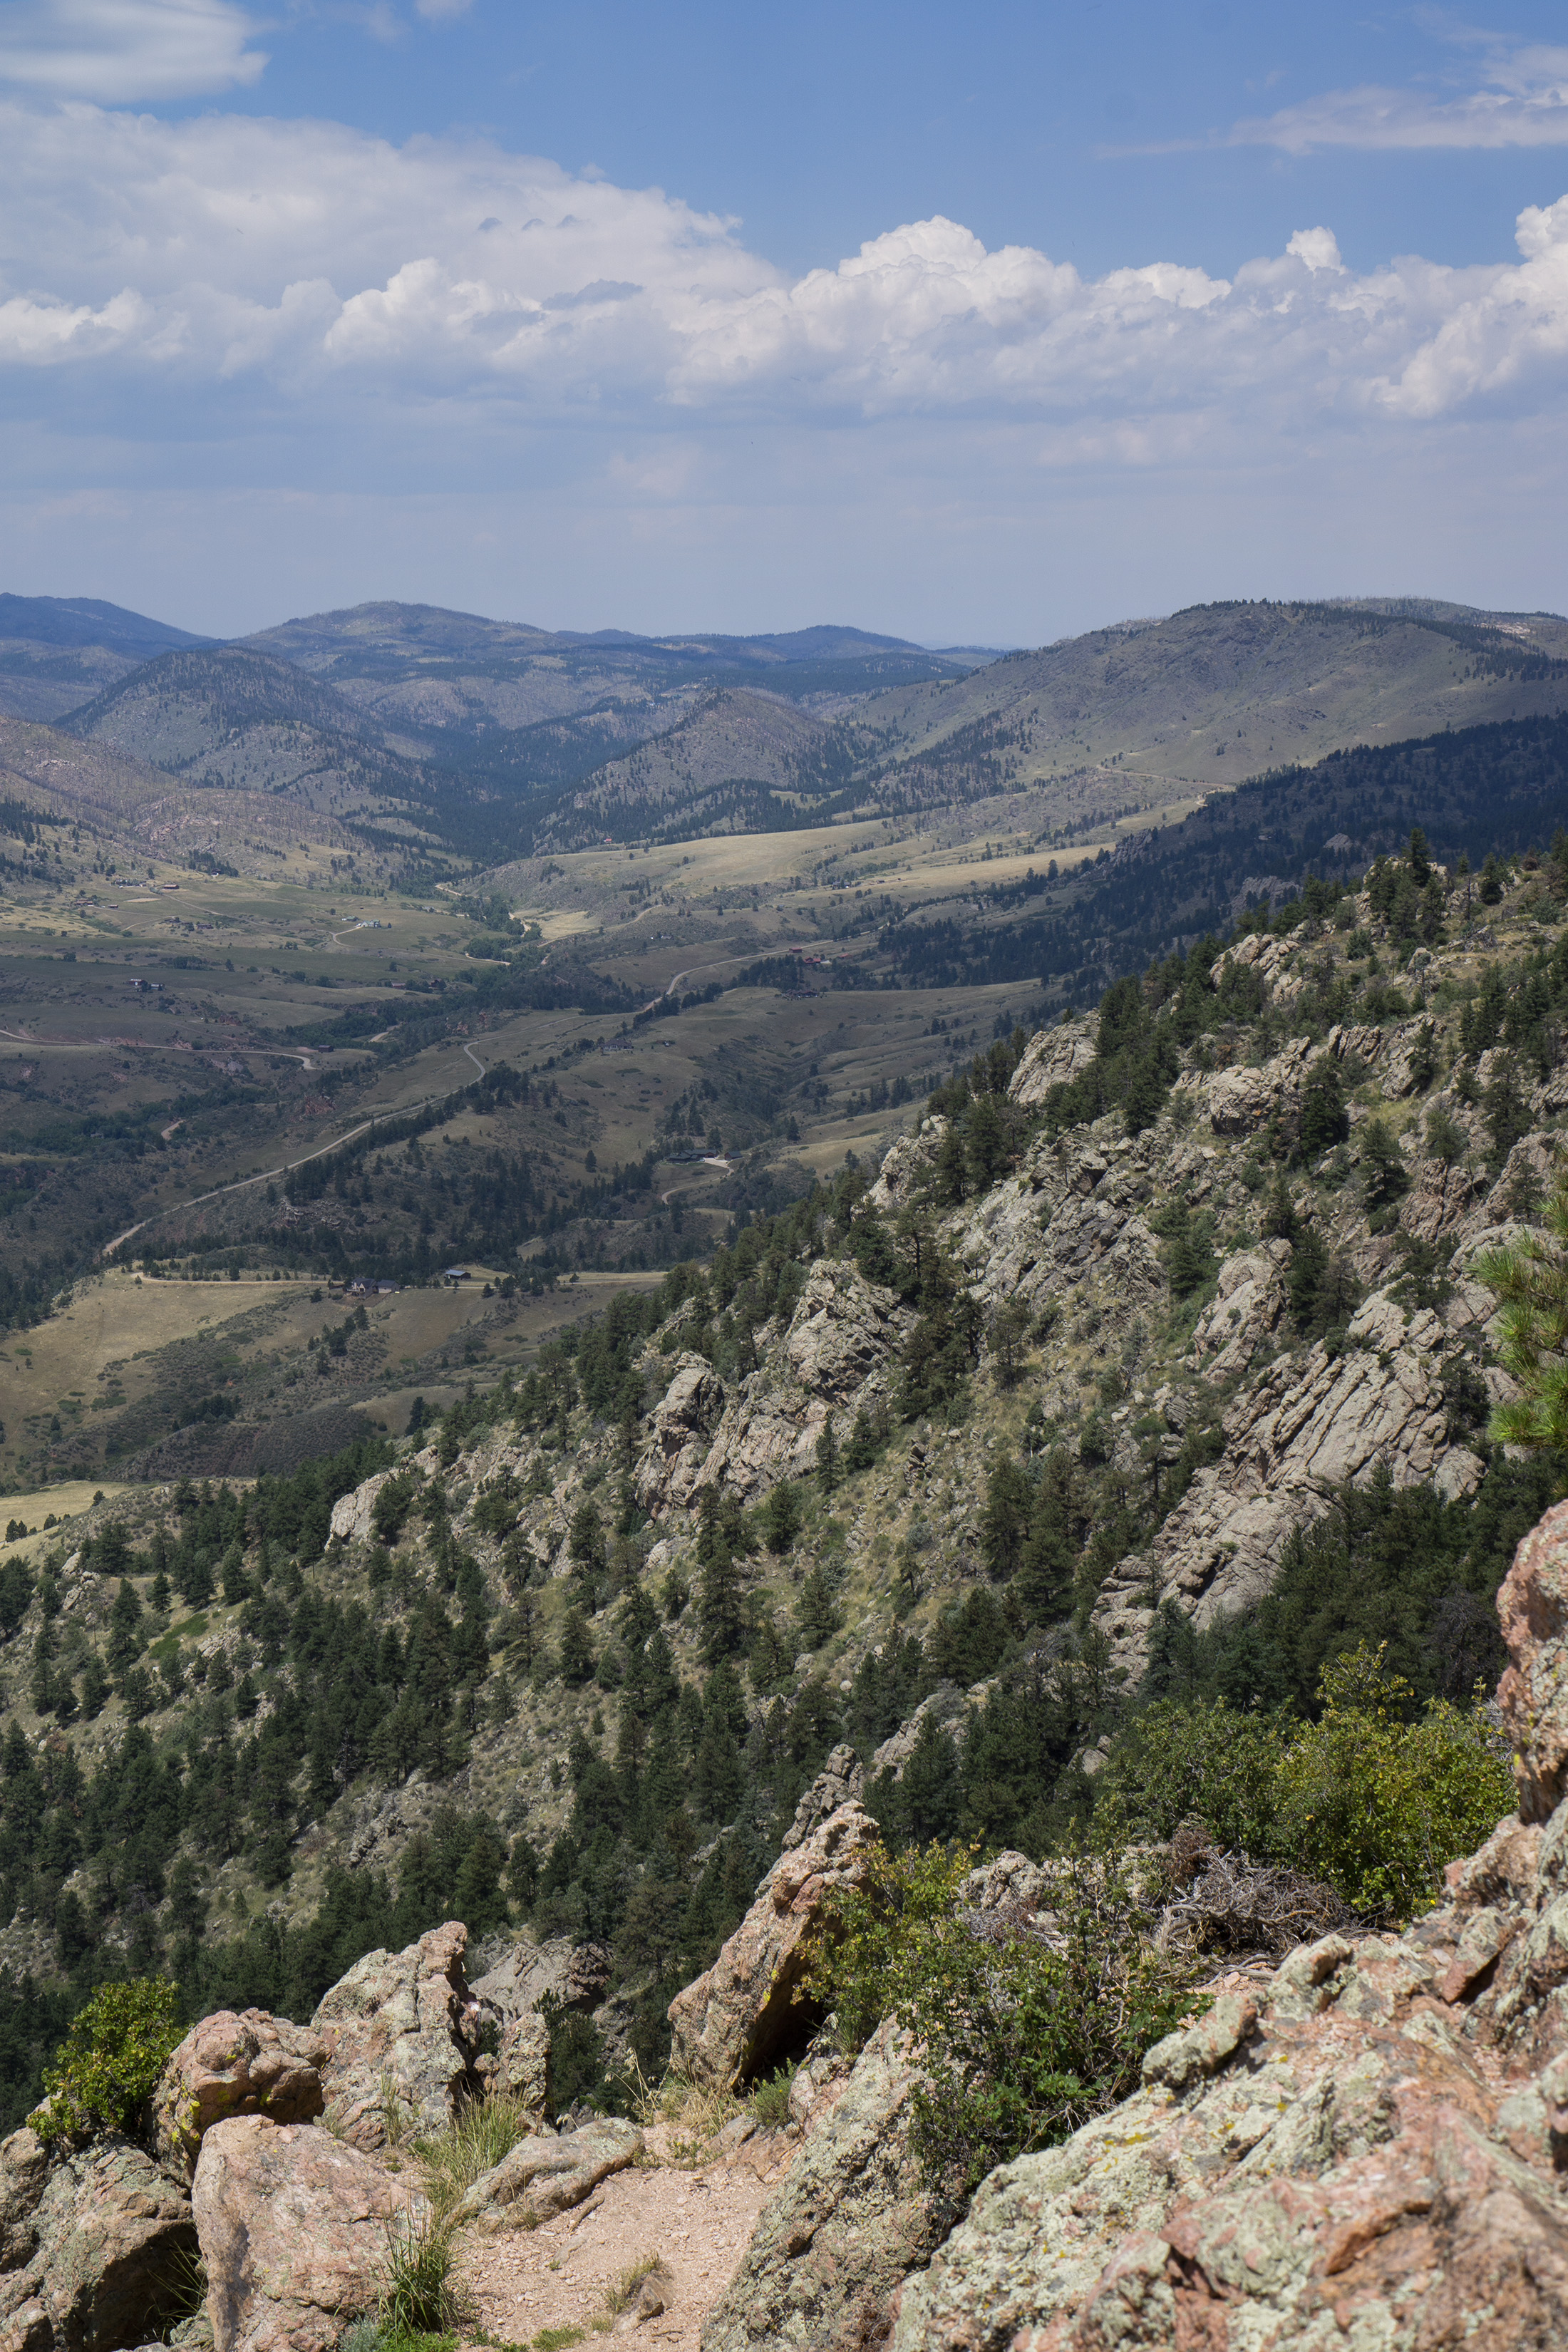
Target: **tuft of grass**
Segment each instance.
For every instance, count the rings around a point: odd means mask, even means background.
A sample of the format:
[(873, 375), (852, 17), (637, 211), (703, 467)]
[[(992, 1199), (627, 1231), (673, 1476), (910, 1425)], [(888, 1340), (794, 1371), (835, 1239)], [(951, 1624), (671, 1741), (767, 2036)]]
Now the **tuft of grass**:
[(454, 2238), (450, 2227), (432, 2212), (404, 2217), (388, 2228), (378, 2314), (383, 2341), (448, 2334), (464, 2315), (454, 2272)]
[(495, 2095), (466, 2104), (442, 2133), (416, 2140), (413, 2148), (434, 2213), (444, 2221), (474, 2182), (505, 2158), (520, 2142), (532, 2136), (538, 2126), (535, 2116), (521, 2100), (508, 2095)]
[(779, 2069), (770, 2077), (756, 2083), (752, 2088), (747, 2104), (758, 2126), (764, 2128), (779, 2128), (788, 2121), (788, 2100), (795, 2069), (787, 2065)]
[(656, 2086), (648, 2084), (639, 2072), (639, 2082), (631, 2101), (635, 2119), (645, 2126), (667, 2122), (677, 2128), (669, 2145), (672, 2162), (689, 2169), (706, 2161), (715, 2137), (723, 2126), (745, 2109), (733, 2090), (698, 2084), (672, 2070)]
[(531, 2340), (534, 2352), (568, 2352), (568, 2348), (584, 2341), (585, 2330), (568, 2324), (541, 2329)]
[(645, 2280), (650, 2278), (668, 2279), (670, 2274), (663, 2257), (656, 2252), (641, 2256), (618, 2273), (606, 2288), (604, 2301), (606, 2315), (613, 2319), (627, 2309), (636, 2298)]

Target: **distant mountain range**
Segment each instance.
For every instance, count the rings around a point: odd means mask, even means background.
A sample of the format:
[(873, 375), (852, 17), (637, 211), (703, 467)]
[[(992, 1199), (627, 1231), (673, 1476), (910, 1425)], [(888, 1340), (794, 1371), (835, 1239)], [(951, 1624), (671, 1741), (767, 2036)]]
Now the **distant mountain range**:
[(837, 625), (753, 636), (557, 632), (422, 605), (382, 602), (290, 621), (236, 644), (217, 644), (94, 600), (0, 597), (0, 708), (203, 790), (279, 796), (369, 841), (395, 864), (489, 866), (592, 843), (776, 829), (878, 813), (898, 814), (1045, 791), (1040, 830), (1128, 821), (1281, 766), (1318, 762), (1334, 751), (1568, 709), (1568, 622), (1549, 614), (1495, 614), (1426, 599), (1215, 604), (1092, 632), (1034, 652), (933, 651), (886, 635)]

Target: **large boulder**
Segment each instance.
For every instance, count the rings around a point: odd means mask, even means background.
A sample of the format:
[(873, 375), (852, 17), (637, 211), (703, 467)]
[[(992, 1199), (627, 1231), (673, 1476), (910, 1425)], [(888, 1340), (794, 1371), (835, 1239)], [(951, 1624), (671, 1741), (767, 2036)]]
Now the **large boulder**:
[(255, 2115), (216, 2123), (203, 2139), (192, 2195), (196, 2231), (208, 2277), (208, 2305), (216, 2352), (331, 2352), (348, 2323), (374, 2309), (382, 2290), (390, 2231), (418, 2215), (416, 2191), (369, 2157), (322, 2129), (309, 2126), (278, 2126)]
[(1044, 1106), (1052, 1087), (1079, 1075), (1095, 1057), (1098, 1021), (1079, 1016), (1032, 1035), (1007, 1088), (1010, 1098), (1026, 1108)]
[(194, 2172), (202, 2137), (212, 2125), (230, 2115), (261, 2113), (282, 2125), (307, 2121), (322, 2113), (325, 2103), (321, 2075), (330, 2053), (322, 2035), (253, 2009), (239, 2014), (222, 2010), (199, 2021), (167, 2061), (153, 2098), (157, 2156), (171, 2172), (189, 2178)]
[(1568, 2342), (1568, 2206), (1561, 2189), (1568, 2115), (1568, 1504), (1551, 1511), (1520, 1547), (1499, 1603), (1512, 1661), (1499, 1699), (1520, 1748), (1521, 1812), (1447, 1876), (1447, 1900), (1404, 1936), (1331, 1934), (1300, 1948), (1252, 1990), (1222, 1994), (1205, 2017), (1148, 2052), (1141, 2091), (1055, 2148), (1001, 2168), (982, 2185), (968, 2216), (903, 2294), (894, 2352), (1103, 2352), (1140, 2345), (1256, 2352), (1331, 2352), (1332, 2347), (1524, 2352)]
[(1210, 1379), (1221, 1383), (1245, 1371), (1260, 1348), (1270, 1340), (1285, 1320), (1288, 1305), (1286, 1275), (1292, 1255), (1290, 1243), (1276, 1238), (1228, 1255), (1219, 1268), (1215, 1297), (1202, 1311), (1194, 1330), (1190, 1353)]
[(856, 1801), (842, 1804), (802, 1843), (782, 1854), (762, 1883), (752, 1905), (710, 1969), (670, 2002), (671, 2066), (697, 2082), (726, 2085), (765, 2072), (808, 2039), (817, 2015), (801, 1990), (805, 1961), (801, 1947), (833, 1890), (862, 1883), (869, 1854), (879, 1840), (877, 1825)]
[(635, 2126), (620, 2118), (605, 2117), (574, 2131), (530, 2137), (517, 2144), (499, 2164), (481, 2175), (468, 2189), (456, 2210), (457, 2221), (493, 2232), (513, 2227), (530, 2228), (583, 2202), (605, 2179), (634, 2163), (645, 2146), (641, 2133)]
[(26, 2129), (11, 2136), (0, 2152), (6, 2266), (0, 2279), (0, 2342), (11, 2352), (103, 2352), (159, 2336), (181, 2313), (195, 2270), (196, 2236), (187, 2193), (142, 2150), (117, 2137), (98, 2139), (79, 2149), (50, 2149)]
[(474, 2067), (479, 2021), (462, 1967), (468, 1930), (460, 1922), (447, 1922), (395, 1956), (379, 1948), (365, 1956), (323, 1997), (310, 2023), (327, 2049), (321, 2076), (327, 2121), (341, 2137), (363, 2149), (380, 2148), (400, 2131), (436, 2132), (447, 2125), (462, 2097), (477, 2094), (480, 2083)]
[(759, 2217), (742, 2264), (702, 2328), (702, 2352), (856, 2352), (885, 2340), (900, 2290), (910, 2273), (927, 2263), (955, 2218), (950, 2206), (924, 2185), (910, 2141), (910, 2095), (920, 2079), (905, 2038), (885, 2023), (866, 2045), (843, 2087), (812, 2116), (806, 2137)]

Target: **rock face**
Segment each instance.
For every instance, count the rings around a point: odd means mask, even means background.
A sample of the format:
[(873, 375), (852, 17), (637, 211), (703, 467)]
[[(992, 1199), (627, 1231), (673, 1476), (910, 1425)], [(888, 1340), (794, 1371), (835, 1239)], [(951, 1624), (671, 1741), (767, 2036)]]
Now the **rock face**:
[(1094, 1057), (1098, 1023), (1081, 1019), (1063, 1023), (1032, 1036), (1008, 1086), (1009, 1097), (1026, 1108), (1043, 1106), (1053, 1086), (1069, 1081), (1082, 1071)]
[(800, 1801), (781, 1850), (787, 1852), (795, 1849), (819, 1830), (840, 1806), (862, 1797), (866, 1775), (855, 1749), (846, 1743), (832, 1749), (822, 1771)]
[(952, 2221), (952, 2210), (923, 2188), (909, 2142), (910, 2096), (919, 2078), (904, 2040), (886, 2024), (870, 2040), (819, 2122), (810, 2105), (811, 2127), (785, 2178), (762, 2210), (742, 2263), (702, 2329), (702, 2352), (855, 2352), (885, 2340), (898, 2294), (909, 2273), (926, 2263)]
[(868, 1282), (852, 1265), (820, 1260), (813, 1268), (782, 1339), (766, 1348), (761, 1367), (742, 1382), (740, 1397), (728, 1405), (696, 1482), (726, 1485), (744, 1498), (759, 1496), (782, 1480), (805, 1475), (814, 1469), (817, 1439), (830, 1418), (840, 1436), (847, 1434), (853, 1407), (872, 1406), (889, 1395), (890, 1368), (915, 1318), (889, 1291)]
[(1499, 1698), (1521, 1752), (1521, 1808), (1469, 1861), (1449, 1866), (1447, 1902), (1402, 1937), (1331, 1935), (1297, 1949), (1254, 1993), (1224, 1995), (1199, 2022), (1148, 2053), (1141, 2092), (1054, 2149), (1000, 2168), (981, 2187), (968, 2218), (903, 2293), (894, 2352), (1098, 2352), (1144, 2344), (1215, 2352), (1354, 2352), (1354, 2347), (1527, 2352), (1568, 2341), (1568, 2205), (1561, 2188), (1568, 2102), (1568, 1505), (1557, 1507), (1521, 1544), (1499, 1602), (1512, 1662)]
[(349, 1542), (369, 1539), (372, 1530), (374, 1507), (380, 1493), (394, 1473), (381, 1472), (374, 1475), (335, 1503), (331, 1516), (331, 1535), (341, 1541)]
[(262, 2113), (279, 2125), (305, 2122), (322, 2113), (325, 2103), (321, 2073), (328, 2062), (328, 2044), (321, 2035), (252, 2009), (239, 2015), (224, 2010), (203, 2019), (184, 2038), (168, 2060), (153, 2095), (156, 2153), (171, 2172), (192, 2176), (203, 2134), (226, 2116)]
[(473, 2035), (479, 2022), (462, 1968), (468, 1931), (462, 1924), (449, 1921), (396, 1956), (379, 1949), (365, 1956), (325, 1995), (310, 2023), (327, 2048), (322, 2078), (327, 2119), (335, 2132), (359, 2148), (377, 2148), (387, 2142), (387, 2105), (397, 2102), (401, 2122), (413, 2131), (437, 2132), (448, 2121), (460, 2095), (478, 2091)]
[(1281, 1053), (1258, 1067), (1240, 1066), (1220, 1071), (1208, 1079), (1203, 1094), (1213, 1133), (1231, 1138), (1251, 1135), (1278, 1115), (1292, 1124), (1298, 1118), (1310, 1049), (1307, 1039), (1293, 1040)]
[(374, 2308), (381, 2290), (389, 2230), (417, 2209), (413, 2191), (372, 2159), (319, 2127), (274, 2126), (260, 2116), (237, 2116), (215, 2125), (203, 2140), (192, 2195), (196, 2230), (209, 2280), (208, 2305), (216, 2352), (330, 2352), (350, 2321)]
[(1397, 1486), (1431, 1479), (1447, 1495), (1473, 1492), (1484, 1466), (1476, 1455), (1448, 1441), (1438, 1361), (1445, 1340), (1443, 1327), (1428, 1309), (1408, 1314), (1383, 1290), (1366, 1299), (1349, 1327), (1347, 1350), (1334, 1359), (1321, 1343), (1303, 1356), (1282, 1358), (1245, 1389), (1225, 1421), (1226, 1451), (1216, 1465), (1198, 1471), (1183, 1500), (1162, 1526), (1149, 1552), (1131, 1558), (1108, 1578), (1096, 1611), (1097, 1622), (1134, 1656), (1152, 1620), (1150, 1590), (1176, 1600), (1201, 1625), (1256, 1601), (1274, 1582), (1288, 1536), (1323, 1515), (1338, 1485), (1367, 1480), (1384, 1465)]
[(742, 1924), (723, 1946), (712, 1967), (678, 1995), (668, 2010), (672, 2030), (671, 2067), (700, 2083), (724, 2084), (769, 2070), (788, 2049), (804, 2042), (816, 2020), (799, 1994), (805, 1962), (799, 1947), (833, 1888), (860, 1883), (869, 1851), (878, 1841), (877, 1826), (856, 1801), (840, 1805), (816, 1831), (773, 1864)]
[(1289, 1243), (1275, 1239), (1226, 1257), (1219, 1270), (1215, 1297), (1200, 1316), (1194, 1331), (1191, 1353), (1211, 1380), (1224, 1381), (1244, 1372), (1259, 1349), (1279, 1330), (1286, 1317), (1288, 1303), (1285, 1277), (1292, 1255)]
[(637, 1491), (644, 1509), (661, 1510), (689, 1503), (701, 1481), (702, 1468), (726, 1401), (723, 1384), (704, 1357), (687, 1351), (677, 1358), (674, 1372), (665, 1393), (649, 1415), (647, 1442), (637, 1472)]
[(491, 2088), (500, 2095), (516, 2098), (522, 2105), (543, 2119), (548, 2117), (552, 2103), (549, 2027), (545, 2018), (531, 2015), (510, 2019), (502, 2028)]
[(577, 1943), (563, 1936), (538, 1944), (521, 1942), (472, 1986), (472, 1998), (504, 2021), (534, 2014), (546, 1996), (563, 2008), (592, 2011), (603, 1999), (611, 1980), (612, 1958), (608, 1947), (596, 1943)]
[(140, 2344), (179, 2316), (196, 2242), (190, 2202), (181, 2184), (170, 2179), (142, 2151), (118, 2138), (97, 2140), (80, 2151), (54, 2155), (26, 2129), (12, 2135), (0, 2151), (0, 2228), (4, 2228), (5, 2274), (0, 2276), (0, 2342), (18, 2352), (100, 2352), (101, 2347)]
[(634, 2125), (614, 2117), (600, 2119), (580, 2130), (527, 2139), (515, 2146), (502, 2161), (475, 2180), (456, 2210), (458, 2221), (493, 2232), (513, 2227), (531, 2227), (584, 2201), (604, 2179), (633, 2163), (643, 2148), (643, 2137)]

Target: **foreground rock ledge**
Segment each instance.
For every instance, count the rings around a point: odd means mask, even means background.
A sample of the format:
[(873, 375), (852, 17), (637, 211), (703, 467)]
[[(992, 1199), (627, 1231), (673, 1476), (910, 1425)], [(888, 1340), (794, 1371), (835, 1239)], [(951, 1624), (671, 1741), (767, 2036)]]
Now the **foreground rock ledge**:
[(1149, 2052), (1142, 2091), (1057, 2148), (1000, 2168), (983, 2184), (967, 2220), (903, 2290), (894, 2352), (1119, 2352), (1146, 2345), (1216, 2352), (1543, 2352), (1568, 2336), (1568, 1504), (1555, 1507), (1521, 1544), (1498, 1603), (1513, 1663), (1499, 1697), (1520, 1752), (1521, 1811), (1470, 1860), (1450, 1868), (1447, 1904), (1403, 1937), (1327, 1937), (1293, 1954), (1255, 1996), (1222, 1998), (1201, 2023)]

